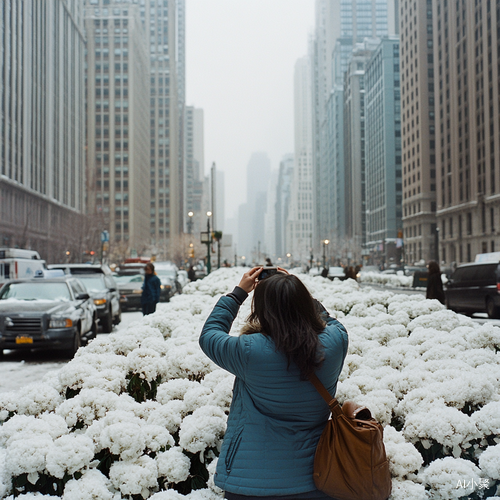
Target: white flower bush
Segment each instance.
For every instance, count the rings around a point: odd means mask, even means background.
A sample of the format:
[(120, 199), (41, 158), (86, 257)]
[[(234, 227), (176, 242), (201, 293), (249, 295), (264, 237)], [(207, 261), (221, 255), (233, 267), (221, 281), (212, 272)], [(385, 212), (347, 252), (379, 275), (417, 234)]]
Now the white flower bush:
[[(199, 332), (218, 299), (237, 284), (244, 269), (222, 269), (185, 287), (183, 294), (160, 306), (158, 311), (118, 333), (98, 337), (82, 350), (56, 374), (16, 392), (0, 394), (0, 498), (15, 499), (112, 500), (128, 499), (177, 500), (217, 500), (224, 494), (214, 483), (215, 469), (231, 402), (234, 377), (211, 362), (198, 347)], [(479, 325), (468, 318), (446, 310), (438, 301), (359, 286), (353, 279), (340, 282), (300, 274), (309, 291), (348, 329), (350, 345), (336, 394), (341, 403), (349, 399), (368, 407), (385, 428), (384, 439), (393, 479), (392, 500), (485, 499), (499, 493), (500, 472), (500, 329), (489, 324)], [(230, 332), (238, 335), (250, 310), (250, 300), (244, 302)], [(384, 275), (407, 287), (408, 277)]]

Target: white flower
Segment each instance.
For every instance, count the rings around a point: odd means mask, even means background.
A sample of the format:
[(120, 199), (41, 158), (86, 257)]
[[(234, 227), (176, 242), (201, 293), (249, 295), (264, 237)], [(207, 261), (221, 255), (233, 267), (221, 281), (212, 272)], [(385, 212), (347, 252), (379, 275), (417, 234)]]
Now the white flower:
[(114, 487), (120, 490), (123, 495), (142, 495), (144, 499), (150, 497), (150, 488), (157, 486), (158, 473), (156, 463), (153, 459), (148, 456), (142, 456), (134, 461), (121, 461), (113, 463), (110, 469), (110, 479)]
[(479, 466), (483, 472), (486, 477), (493, 480), (500, 480), (500, 443), (494, 446), (490, 446), (480, 455), (479, 460)]
[(178, 447), (174, 447), (164, 452), (158, 453), (155, 459), (157, 464), (158, 472), (158, 477), (165, 477), (168, 483), (178, 483), (184, 481), (188, 478), (191, 463), (189, 458), (182, 452), (182, 448)]
[(72, 474), (80, 470), (89, 465), (94, 455), (94, 446), (91, 439), (83, 435), (77, 435), (71, 434), (62, 436), (54, 441), (54, 445), (50, 447), (46, 456), (46, 470), (53, 476), (62, 479), (65, 473)]
[(409, 480), (400, 480), (396, 478), (392, 480), (392, 493), (388, 500), (427, 500), (428, 498), (426, 491), (424, 486), (413, 481)]
[(480, 432), (483, 436), (494, 435), (500, 435), (500, 401), (495, 401), (487, 404), (479, 410), (472, 414), (471, 419), (475, 424)]
[(207, 448), (219, 446), (226, 429), (226, 424), (227, 418), (224, 412), (220, 408), (213, 406), (205, 406), (194, 411), (192, 415), (185, 417), (181, 425), (179, 436), (179, 444), (185, 449), (193, 453), (204, 451)]
[(186, 413), (185, 409), (185, 405), (183, 401), (176, 400), (172, 400), (156, 409), (151, 412), (146, 423), (162, 426), (172, 434), (178, 431), (182, 421), (182, 416)]
[(392, 477), (404, 478), (412, 473), (416, 473), (420, 468), (423, 462), (423, 458), (417, 450), (414, 445), (405, 441), (405, 437), (391, 426), (384, 427), (384, 443)]
[(437, 499), (448, 500), (463, 498), (475, 490), (471, 483), (471, 489), (466, 490), (465, 488), (458, 487), (459, 483), (468, 482), (478, 484), (480, 479), (480, 471), (472, 462), (458, 458), (447, 457), (443, 459), (438, 459), (434, 461), (417, 476), (423, 484), (428, 485), (433, 490), (433, 498)]
[(79, 480), (70, 480), (65, 486), (64, 493), (62, 499), (65, 500), (113, 500), (115, 495), (110, 491), (111, 487), (111, 482), (99, 471), (95, 469), (91, 469), (85, 471)]
[(416, 411), (406, 416), (403, 432), (405, 437), (414, 443), (422, 439), (432, 439), (445, 446), (452, 448), (455, 456), (460, 455), (460, 446), (465, 446), (471, 440), (479, 436), (477, 429), (470, 417), (455, 408), (448, 407), (441, 402), (436, 401), (431, 405), (427, 406), (423, 406), (421, 412)]

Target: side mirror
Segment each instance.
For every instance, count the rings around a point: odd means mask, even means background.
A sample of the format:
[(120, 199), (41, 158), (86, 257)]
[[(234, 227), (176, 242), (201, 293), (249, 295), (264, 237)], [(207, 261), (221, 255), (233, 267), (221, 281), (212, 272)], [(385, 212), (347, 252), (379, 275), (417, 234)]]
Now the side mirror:
[(78, 300), (88, 300), (90, 297), (88, 293), (81, 293), (76, 296), (77, 301)]

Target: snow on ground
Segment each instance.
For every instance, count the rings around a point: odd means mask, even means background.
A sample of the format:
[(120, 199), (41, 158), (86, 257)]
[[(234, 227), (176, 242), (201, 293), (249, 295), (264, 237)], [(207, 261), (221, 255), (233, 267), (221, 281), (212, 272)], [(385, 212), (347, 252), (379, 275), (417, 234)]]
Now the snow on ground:
[[(35, 381), (41, 380), (48, 373), (58, 370), (67, 364), (68, 360), (59, 353), (41, 350), (27, 352), (13, 351), (5, 351), (5, 355), (4, 359), (0, 361), (0, 393), (17, 390)], [(114, 333), (119, 332), (127, 328), (133, 323), (142, 319), (142, 312), (138, 311), (122, 312), (122, 320), (120, 324), (114, 327)], [(102, 336), (107, 336), (108, 334), (99, 333), (98, 338)], [(163, 302), (157, 307), (160, 309), (164, 307)]]
[[(197, 341), (201, 327), (220, 295), (231, 291), (245, 269), (222, 269), (192, 284), (159, 311), (118, 332), (96, 339), (58, 372), (46, 375), (43, 380), (14, 392), (0, 393), (0, 490), (0, 498), (12, 494), (13, 485), (19, 493), (38, 492), (65, 500), (138, 498), (165, 499), (219, 499), (222, 493), (213, 485), (213, 473), (224, 432), (231, 399), (233, 377), (214, 365), (200, 350)], [(500, 329), (488, 324), (480, 326), (469, 318), (447, 311), (439, 302), (427, 300), (419, 294), (407, 295), (361, 287), (352, 280), (341, 282), (300, 275), (314, 296), (347, 327), (351, 342), (336, 394), (341, 403), (348, 399), (367, 406), (385, 427), (385, 441), (393, 479), (393, 500), (492, 498), (500, 484)], [(230, 331), (237, 336), (251, 308), (247, 299)]]

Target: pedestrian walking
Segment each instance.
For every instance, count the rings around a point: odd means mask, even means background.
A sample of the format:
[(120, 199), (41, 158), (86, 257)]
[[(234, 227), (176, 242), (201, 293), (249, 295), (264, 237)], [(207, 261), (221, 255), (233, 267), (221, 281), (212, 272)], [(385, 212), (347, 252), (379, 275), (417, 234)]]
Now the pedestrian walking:
[[(214, 480), (216, 485), (225, 491), (225, 498), (232, 500), (325, 499), (330, 498), (316, 488), (313, 478), (313, 466), (315, 451), (321, 434), (330, 415), (330, 409), (308, 378), (314, 372), (330, 393), (334, 395), (347, 351), (348, 343), (347, 333), (343, 325), (329, 315), (322, 305), (312, 297), (303, 282), (280, 267), (278, 273), (258, 281), (262, 267), (255, 267), (244, 274), (238, 286), (230, 293), (219, 300), (203, 327), (199, 341), (202, 349), (212, 361), (236, 376), (228, 422)], [(239, 337), (228, 335), (241, 303), (254, 291), (250, 315)]]
[(266, 258), (266, 262), (265, 266), (272, 267), (273, 267), (273, 265), (271, 260), (268, 256), (268, 258)]
[(195, 270), (193, 266), (194, 265), (190, 265), (188, 272), (188, 279), (191, 281), (195, 281), (196, 279), (196, 275)]
[(439, 300), (443, 304), (445, 304), (445, 295), (443, 290), (443, 286), (441, 276), (441, 271), (438, 262), (434, 261), (430, 261), (427, 266), (428, 270), (428, 276), (426, 294), (426, 299), (435, 299)]
[(143, 315), (148, 315), (155, 312), (157, 303), (159, 302), (160, 296), (161, 282), (159, 278), (155, 275), (154, 266), (151, 262), (145, 265), (145, 276), (142, 288), (141, 302)]

